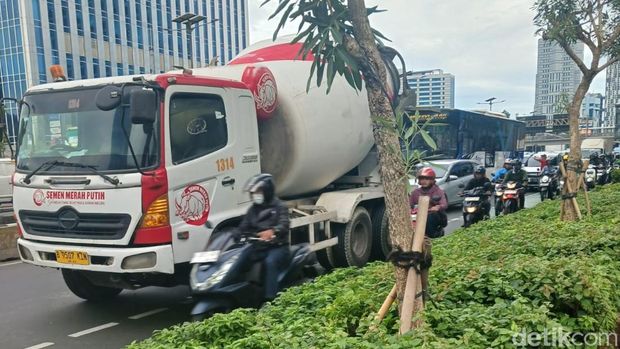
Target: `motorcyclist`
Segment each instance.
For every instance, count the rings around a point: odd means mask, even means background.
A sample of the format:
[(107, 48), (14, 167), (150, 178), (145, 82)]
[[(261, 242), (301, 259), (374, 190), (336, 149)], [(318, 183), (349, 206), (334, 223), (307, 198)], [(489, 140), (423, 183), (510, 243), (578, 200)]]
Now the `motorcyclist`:
[[(519, 188), (524, 187), (522, 188), (527, 188), (528, 180), (528, 176), (526, 171), (521, 168), (521, 161), (517, 159), (518, 160), (512, 160), (513, 169), (507, 173), (503, 180), (503, 185), (511, 181), (516, 182)], [(519, 209), (524, 208), (525, 196), (525, 190), (521, 190), (519, 194)]]
[[(485, 216), (490, 217), (490, 203), (488, 199), (491, 194), (489, 190), (490, 190), (491, 186), (491, 182), (486, 176), (486, 168), (483, 165), (477, 166), (474, 172), (474, 176), (467, 184), (464, 191), (471, 190), (475, 188), (482, 187), (485, 189), (485, 194), (482, 198), (482, 207), (484, 211)], [(464, 219), (465, 217), (465, 213), (463, 213)]]
[(278, 291), (278, 275), (286, 266), (289, 255), (289, 219), (288, 208), (275, 195), (275, 185), (271, 174), (258, 174), (249, 180), (244, 189), (250, 194), (253, 204), (248, 210), (239, 227), (240, 233), (253, 235), (269, 243), (264, 251), (264, 278), (265, 300), (274, 300)]
[(540, 171), (541, 175), (545, 168), (549, 166), (549, 162), (546, 154), (542, 154), (538, 157), (539, 156), (534, 156), (534, 159), (538, 161), (539, 163)]
[(420, 196), (429, 196), (431, 199), (425, 234), (427, 237), (434, 238), (441, 236), (442, 228), (447, 225), (447, 218), (446, 211), (448, 206), (447, 199), (445, 192), (435, 184), (436, 175), (434, 170), (430, 167), (424, 167), (418, 172), (417, 177), (419, 186), (413, 191), (410, 197), (410, 205), (413, 209), (418, 203)]
[(502, 180), (508, 171), (512, 170), (512, 160), (508, 158), (504, 162), (504, 164), (502, 168), (496, 172), (492, 179), (493, 182), (498, 182)]

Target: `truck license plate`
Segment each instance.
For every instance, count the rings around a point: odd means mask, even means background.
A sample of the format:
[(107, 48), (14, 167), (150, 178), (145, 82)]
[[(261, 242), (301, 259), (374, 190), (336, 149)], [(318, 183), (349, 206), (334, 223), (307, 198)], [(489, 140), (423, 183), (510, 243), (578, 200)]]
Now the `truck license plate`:
[(89, 257), (87, 253), (79, 251), (56, 250), (55, 252), (56, 256), (56, 260), (58, 263), (65, 264), (89, 265), (90, 263)]

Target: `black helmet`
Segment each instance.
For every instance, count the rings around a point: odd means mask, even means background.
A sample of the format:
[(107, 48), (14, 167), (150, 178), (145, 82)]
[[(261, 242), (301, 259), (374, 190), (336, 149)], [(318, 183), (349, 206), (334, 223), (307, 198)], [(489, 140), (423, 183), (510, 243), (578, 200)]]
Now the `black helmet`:
[(519, 168), (520, 168), (522, 164), (520, 160), (516, 159), (514, 160), (513, 161), (513, 166)]
[(275, 186), (272, 174), (262, 173), (254, 176), (247, 182), (243, 190), (252, 193), (261, 190), (263, 193), (265, 199), (265, 203), (271, 202), (274, 197), (275, 193)]
[(478, 166), (477, 166), (474, 172), (475, 173), (476, 173), (484, 175), (486, 174), (486, 168), (484, 166), (480, 165)]

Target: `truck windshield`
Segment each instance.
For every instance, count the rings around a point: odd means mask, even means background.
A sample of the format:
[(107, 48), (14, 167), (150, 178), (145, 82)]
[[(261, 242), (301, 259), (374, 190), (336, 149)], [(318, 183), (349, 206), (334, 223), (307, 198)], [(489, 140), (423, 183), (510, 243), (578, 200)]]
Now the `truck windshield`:
[[(48, 92), (26, 95), (23, 100), (28, 104), (23, 106), (20, 121), (20, 131), (18, 141), (17, 170), (32, 171), (44, 163), (53, 161), (77, 163), (89, 166), (101, 172), (135, 172), (136, 168), (126, 138), (123, 133), (123, 128), (126, 130), (140, 167), (146, 169), (155, 167), (159, 161), (159, 120), (152, 125), (132, 124), (129, 115), (123, 116), (123, 108), (119, 107), (109, 111), (102, 111), (95, 104), (95, 97), (99, 88), (77, 90)], [(89, 174), (93, 172), (83, 168), (67, 166), (56, 166), (48, 171), (42, 171), (38, 173), (80, 173)], [(125, 93), (131, 89), (141, 87), (127, 87)]]

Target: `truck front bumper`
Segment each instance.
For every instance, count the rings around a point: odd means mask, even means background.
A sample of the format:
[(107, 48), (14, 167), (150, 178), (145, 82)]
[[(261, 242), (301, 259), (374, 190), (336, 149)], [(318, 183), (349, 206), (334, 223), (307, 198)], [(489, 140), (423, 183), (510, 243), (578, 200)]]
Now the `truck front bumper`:
[[(39, 266), (113, 273), (155, 273), (174, 274), (174, 263), (172, 245), (167, 245), (125, 248), (121, 247), (107, 247), (64, 245), (35, 242), (19, 238), (17, 243), (21, 261)], [(56, 251), (72, 251), (86, 253), (88, 257), (88, 264), (75, 264), (59, 263), (56, 259)]]

